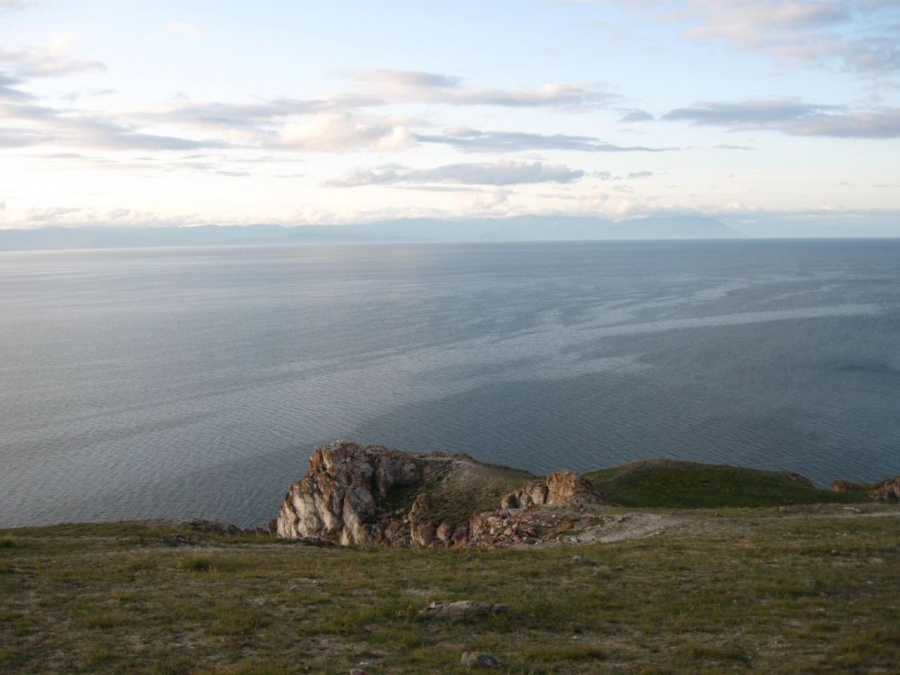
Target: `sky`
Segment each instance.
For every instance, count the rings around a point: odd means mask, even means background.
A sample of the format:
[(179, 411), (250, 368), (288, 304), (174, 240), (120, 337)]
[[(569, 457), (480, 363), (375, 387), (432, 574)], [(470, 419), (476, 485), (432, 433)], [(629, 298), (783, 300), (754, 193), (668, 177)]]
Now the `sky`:
[(408, 217), (444, 218), (577, 215), (621, 219), (662, 215), (699, 215), (717, 218), (751, 236), (900, 236), (900, 0), (495, 0), (430, 2), (398, 0), (0, 0), (0, 228), (103, 225), (132, 226), (277, 223), (335, 225)]

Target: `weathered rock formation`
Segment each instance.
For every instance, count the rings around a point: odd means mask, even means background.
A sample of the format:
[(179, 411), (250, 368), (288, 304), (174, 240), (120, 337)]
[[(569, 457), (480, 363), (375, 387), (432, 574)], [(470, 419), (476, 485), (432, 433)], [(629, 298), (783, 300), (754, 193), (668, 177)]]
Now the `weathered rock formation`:
[(608, 503), (607, 498), (582, 475), (572, 471), (563, 470), (552, 473), (542, 481), (531, 484), (502, 497), (499, 510), (478, 513), (472, 516), (468, 530), (470, 544), (481, 546), (500, 546), (551, 540), (569, 530), (571, 524), (559, 521), (551, 516), (536, 515), (531, 509), (536, 506), (553, 505), (582, 507), (586, 505)]
[(533, 483), (503, 497), (500, 504), (500, 509), (517, 509), (528, 508), (535, 505), (576, 505), (606, 503), (605, 496), (590, 483), (584, 476), (573, 471), (564, 470), (551, 473), (542, 481)]
[(871, 484), (867, 485), (843, 479), (832, 482), (830, 489), (835, 492), (867, 492), (869, 497), (874, 501), (879, 502), (887, 502), (900, 501), (900, 476), (886, 479), (874, 485)]
[(832, 482), (829, 489), (833, 492), (847, 493), (863, 491), (869, 489), (865, 485), (852, 481), (844, 479), (839, 479)]
[[(448, 509), (435, 506), (435, 486), (441, 483), (477, 481), (484, 471), (507, 468), (481, 464), (466, 455), (452, 455), (444, 453), (411, 454), (376, 446), (363, 447), (353, 442), (340, 441), (315, 450), (310, 457), (307, 475), (291, 486), (278, 512), (276, 530), (278, 537), (348, 545), (370, 546), (376, 544), (400, 547), (446, 547), (503, 545), (538, 539), (547, 534), (555, 534), (555, 527), (543, 527), (532, 518), (522, 518), (523, 513), (540, 506), (578, 506), (607, 503), (605, 497), (581, 475), (571, 471), (559, 471), (503, 496), (496, 510), (484, 511), (474, 502), (465, 522), (449, 522), (440, 515)], [(523, 528), (523, 521), (532, 525)]]
[(376, 446), (363, 447), (351, 442), (337, 442), (315, 449), (310, 457), (307, 476), (291, 486), (279, 510), (276, 533), (279, 537), (320, 540), (346, 545), (372, 545), (377, 538), (371, 526), (375, 518), (377, 502), (384, 500), (392, 489), (424, 482), (429, 473), (437, 468), (437, 458), (426, 459)]
[(883, 502), (887, 502), (900, 501), (900, 476), (887, 479), (877, 484), (870, 490), (869, 495), (874, 501)]

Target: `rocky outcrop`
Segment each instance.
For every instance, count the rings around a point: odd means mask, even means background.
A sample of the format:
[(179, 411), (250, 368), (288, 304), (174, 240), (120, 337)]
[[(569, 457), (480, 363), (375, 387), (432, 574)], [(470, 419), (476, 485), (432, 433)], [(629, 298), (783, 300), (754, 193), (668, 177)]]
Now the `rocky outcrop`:
[(833, 492), (845, 493), (866, 491), (868, 489), (865, 485), (844, 479), (839, 479), (832, 482), (829, 489)]
[(900, 501), (900, 476), (886, 479), (874, 485), (871, 484), (867, 485), (843, 479), (837, 480), (832, 483), (830, 487), (831, 491), (848, 493), (851, 492), (867, 492), (869, 497), (874, 501), (879, 502), (887, 502)]
[(877, 484), (870, 490), (869, 495), (874, 501), (883, 502), (889, 502), (900, 501), (900, 476), (887, 479)]
[(291, 486), (279, 510), (276, 530), (278, 537), (318, 540), (347, 545), (372, 545), (377, 538), (372, 526), (377, 513), (377, 506), (395, 487), (412, 485), (422, 482), (429, 472), (429, 463), (422, 458), (376, 446), (363, 447), (351, 442), (337, 442), (314, 450), (310, 458), (306, 477)]
[(493, 604), (475, 601), (464, 600), (462, 601), (436, 601), (429, 604), (423, 613), (441, 616), (449, 616), (453, 617), (467, 615), (482, 615), (503, 613), (507, 611), (507, 606), (502, 604)]
[(518, 544), (554, 540), (571, 528), (571, 523), (557, 518), (551, 513), (536, 513), (532, 508), (547, 505), (583, 507), (587, 505), (608, 503), (607, 497), (582, 475), (572, 471), (563, 470), (552, 473), (540, 482), (535, 482), (506, 495), (500, 500), (500, 509), (475, 514), (469, 523), (468, 542), (472, 545), (485, 547), (508, 546)]
[(529, 508), (536, 505), (577, 505), (603, 503), (607, 502), (606, 497), (589, 482), (584, 476), (573, 471), (564, 470), (555, 472), (549, 475), (542, 481), (531, 484), (503, 497), (500, 503), (500, 510)]
[(456, 471), (467, 481), (487, 467), (464, 455), (451, 455), (443, 453), (411, 454), (376, 446), (363, 447), (350, 441), (339, 441), (312, 451), (306, 476), (291, 486), (279, 510), (275, 528), (278, 536), (311, 542), (361, 546), (380, 545), (417, 548), (506, 545), (556, 533), (557, 527), (519, 527), (522, 522), (534, 523), (535, 518), (523, 518), (522, 513), (541, 506), (578, 506), (607, 503), (603, 494), (581, 475), (572, 471), (559, 471), (505, 495), (495, 510), (478, 512), (474, 507), (467, 523), (463, 524), (435, 520), (435, 508), (428, 490), (442, 479), (446, 479)]
[(467, 668), (484, 668), (491, 669), (500, 668), (501, 666), (497, 659), (490, 655), (485, 653), (469, 651), (471, 652), (464, 652), (461, 657), (460, 665)]

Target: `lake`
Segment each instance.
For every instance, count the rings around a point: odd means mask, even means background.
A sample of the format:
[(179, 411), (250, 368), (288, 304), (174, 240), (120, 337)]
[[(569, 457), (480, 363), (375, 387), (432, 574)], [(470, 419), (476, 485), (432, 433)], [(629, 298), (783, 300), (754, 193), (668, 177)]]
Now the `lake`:
[(199, 517), (252, 526), (272, 519), (288, 485), (302, 476), (312, 447), (341, 437), (414, 451), (442, 450), (544, 473), (560, 468), (587, 470), (654, 456), (801, 472), (822, 486), (839, 477), (869, 482), (900, 473), (900, 244), (898, 240), (742, 241), (240, 247), (0, 253), (0, 526), (146, 518)]

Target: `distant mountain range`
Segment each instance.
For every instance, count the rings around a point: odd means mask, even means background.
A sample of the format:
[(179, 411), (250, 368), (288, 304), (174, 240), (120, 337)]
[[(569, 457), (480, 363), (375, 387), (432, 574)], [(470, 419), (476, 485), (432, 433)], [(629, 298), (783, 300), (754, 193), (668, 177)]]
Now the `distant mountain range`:
[(328, 226), (303, 225), (285, 226), (266, 224), (239, 226), (153, 227), (59, 227), (0, 230), (0, 250), (34, 250), (238, 245), (274, 245), (378, 243), (478, 242), (704, 239), (738, 238), (744, 235), (712, 218), (688, 216), (652, 217), (618, 221), (592, 217), (557, 216), (522, 216), (502, 219), (483, 218), (450, 220), (421, 218), (390, 220), (358, 225)]

